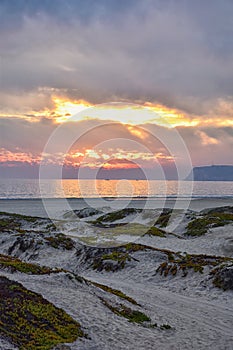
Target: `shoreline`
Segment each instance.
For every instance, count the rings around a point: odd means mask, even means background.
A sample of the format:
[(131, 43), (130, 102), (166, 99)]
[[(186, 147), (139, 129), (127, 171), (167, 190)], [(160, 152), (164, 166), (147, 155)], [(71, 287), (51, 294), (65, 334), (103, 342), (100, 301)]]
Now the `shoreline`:
[(199, 199), (209, 199), (207, 198), (213, 199), (217, 198), (222, 199), (233, 199), (233, 194), (228, 194), (230, 195), (195, 195), (191, 196), (185, 195), (182, 196), (170, 195), (165, 196), (161, 195), (148, 196), (144, 195), (138, 196), (101, 196), (93, 197), (89, 196), (77, 197), (0, 197), (0, 201), (9, 200), (36, 200), (34, 201), (41, 200), (64, 200), (62, 199), (71, 200), (83, 200), (87, 199), (96, 200), (100, 199), (111, 200), (117, 199), (126, 200), (130, 199), (135, 200), (162, 200), (166, 199), (173, 200), (183, 200), (188, 199), (192, 200)]
[(88, 207), (100, 208), (103, 207), (109, 207), (113, 210), (121, 209), (127, 207), (131, 207), (141, 209), (154, 209), (169, 208), (184, 209), (188, 209), (196, 211), (200, 211), (204, 209), (218, 207), (229, 206), (233, 206), (233, 197), (224, 197), (212, 197), (192, 198), (191, 200), (187, 198), (134, 198), (129, 201), (129, 198), (113, 198), (109, 197), (100, 199), (96, 198), (90, 198), (84, 199), (84, 198), (52, 199), (0, 199), (0, 211), (3, 212), (15, 213), (24, 215), (44, 217), (48, 217), (44, 204), (49, 208), (49, 211), (54, 213), (54, 218), (58, 217), (67, 210), (67, 203), (70, 208), (70, 210), (81, 209)]

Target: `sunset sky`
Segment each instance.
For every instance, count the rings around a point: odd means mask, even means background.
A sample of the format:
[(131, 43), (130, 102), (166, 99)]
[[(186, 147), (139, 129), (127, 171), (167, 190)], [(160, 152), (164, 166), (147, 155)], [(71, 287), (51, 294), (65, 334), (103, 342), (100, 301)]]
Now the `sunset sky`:
[[(179, 135), (190, 155), (193, 166), (217, 164), (233, 164), (232, 150), (233, 142), (233, 0), (188, 1), (170, 0), (40, 0), (0, 0), (0, 177), (37, 177), (42, 160), (51, 167), (51, 178), (57, 166), (64, 165), (64, 177), (75, 177), (79, 168), (84, 167), (84, 177), (92, 177), (97, 168), (101, 170), (99, 176), (105, 178), (142, 178), (141, 169), (146, 169), (151, 176), (156, 169), (163, 168), (167, 178), (176, 178), (175, 165), (186, 161), (175, 139)], [(59, 139), (46, 149), (47, 142), (52, 140), (54, 130), (60, 130)]]

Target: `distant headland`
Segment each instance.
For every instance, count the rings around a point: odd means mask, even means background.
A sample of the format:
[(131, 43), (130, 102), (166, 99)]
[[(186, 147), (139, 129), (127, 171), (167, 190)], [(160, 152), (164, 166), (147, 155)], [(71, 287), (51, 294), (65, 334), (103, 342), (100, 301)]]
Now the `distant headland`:
[[(233, 181), (233, 165), (213, 165), (209, 166), (205, 166), (195, 167), (193, 169), (193, 180), (196, 181)], [(187, 178), (186, 180), (191, 180), (192, 178), (192, 172)]]

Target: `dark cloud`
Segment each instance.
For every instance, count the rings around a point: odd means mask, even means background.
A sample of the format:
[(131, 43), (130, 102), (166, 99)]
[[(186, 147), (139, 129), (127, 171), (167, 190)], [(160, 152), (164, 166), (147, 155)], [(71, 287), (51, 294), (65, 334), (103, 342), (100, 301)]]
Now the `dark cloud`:
[[(231, 39), (233, 35), (232, 18), (233, 2), (229, 0), (205, 2), (151, 1), (140, 2), (136, 1), (30, 1), (1, 1), (2, 12), (7, 25), (1, 39), (1, 90), (30, 90), (43, 86), (68, 89), (68, 95), (89, 100), (93, 102), (102, 102), (108, 100), (121, 99), (157, 101), (186, 110), (190, 113), (206, 113), (207, 101), (212, 101), (218, 98), (226, 98), (233, 95), (233, 47)], [(19, 28), (14, 28), (19, 20), (21, 24)]]
[(26, 17), (35, 18), (40, 18), (41, 15), (45, 15), (54, 21), (60, 22), (60, 24), (68, 24), (75, 20), (78, 20), (86, 24), (90, 22), (94, 18), (104, 19), (109, 16), (117, 17), (118, 15), (126, 12), (139, 3), (139, 0), (117, 0), (119, 1), (111, 0), (98, 0), (100, 1), (92, 0), (57, 0), (53, 1), (49, 0), (10, 0), (12, 1), (5, 0), (1, 0), (0, 5), (0, 26), (4, 29), (21, 28)]

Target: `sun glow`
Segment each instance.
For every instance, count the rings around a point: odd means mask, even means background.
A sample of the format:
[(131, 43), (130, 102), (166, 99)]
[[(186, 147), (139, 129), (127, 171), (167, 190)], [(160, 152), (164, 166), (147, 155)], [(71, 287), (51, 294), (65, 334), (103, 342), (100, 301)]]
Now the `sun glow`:
[[(150, 102), (138, 101), (131, 103), (127, 101), (106, 103), (96, 105), (83, 99), (72, 99), (55, 92), (50, 97), (50, 102), (45, 102), (46, 107), (42, 108), (28, 109), (24, 106), (23, 109), (14, 110), (0, 111), (0, 117), (24, 118), (30, 122), (37, 122), (44, 118), (53, 120), (56, 124), (61, 124), (67, 121), (81, 121), (89, 119), (94, 119), (117, 122), (125, 125), (132, 126), (130, 132), (139, 137), (144, 137), (147, 135), (139, 135), (139, 131), (135, 127), (136, 125), (151, 124), (156, 124), (170, 128), (180, 127), (194, 127), (200, 125), (219, 127), (233, 126), (232, 118), (229, 118), (229, 113), (223, 118), (219, 117), (212, 112), (204, 117), (197, 115), (190, 115), (182, 110), (174, 108), (170, 108), (164, 105)], [(29, 101), (24, 97), (26, 107)]]
[[(167, 107), (160, 104), (154, 104), (149, 102), (145, 102), (144, 105), (147, 108), (152, 111), (160, 117), (160, 125), (175, 127), (178, 126), (195, 126), (199, 123), (197, 119), (192, 119), (192, 120), (183, 112), (176, 109), (171, 109)], [(156, 122), (157, 120), (155, 119), (151, 122)]]
[[(147, 124), (156, 124), (170, 128), (181, 127), (211, 126), (214, 127), (233, 127), (232, 108), (232, 101), (227, 99), (226, 100), (218, 99), (211, 104), (205, 115), (191, 114), (177, 108), (172, 108), (160, 103), (140, 100), (136, 101), (124, 101), (95, 105), (87, 100), (65, 96), (65, 89), (46, 88), (38, 88), (38, 92), (33, 91), (29, 93), (12, 95), (8, 94), (4, 94), (0, 96), (1, 101), (8, 101), (9, 106), (1, 108), (0, 113), (0, 118), (17, 118), (26, 120), (31, 123), (36, 123), (48, 118), (53, 122), (59, 124), (68, 121), (81, 121), (89, 119), (93, 119), (113, 121), (126, 125), (133, 126)], [(132, 133), (140, 135), (136, 129), (131, 129)]]
[[(53, 114), (57, 123), (61, 123), (67, 121), (78, 121), (88, 119), (95, 119), (119, 122), (123, 124), (132, 125), (139, 125), (151, 123), (156, 123), (162, 126), (165, 126), (170, 128), (178, 126), (195, 126), (199, 123), (197, 119), (192, 120), (182, 112), (174, 109), (170, 109), (164, 106), (147, 102), (143, 104), (137, 104), (121, 102), (117, 103), (109, 103), (94, 105), (84, 100), (68, 100), (63, 97), (53, 96), (52, 100), (55, 106)], [(139, 133), (134, 127), (131, 131), (133, 133)]]
[(54, 113), (56, 117), (56, 122), (60, 123), (65, 121), (67, 120), (74, 115), (78, 115), (77, 114), (91, 106), (92, 105), (84, 100), (74, 100), (72, 101), (65, 98), (60, 97), (56, 96), (53, 96), (52, 100), (55, 105), (54, 112)]

